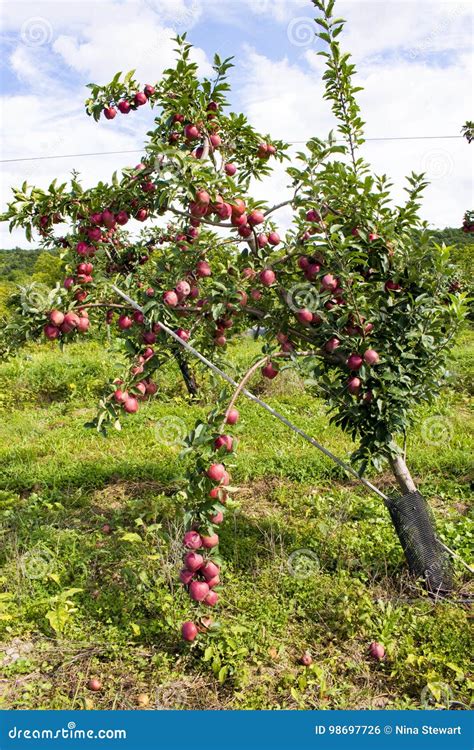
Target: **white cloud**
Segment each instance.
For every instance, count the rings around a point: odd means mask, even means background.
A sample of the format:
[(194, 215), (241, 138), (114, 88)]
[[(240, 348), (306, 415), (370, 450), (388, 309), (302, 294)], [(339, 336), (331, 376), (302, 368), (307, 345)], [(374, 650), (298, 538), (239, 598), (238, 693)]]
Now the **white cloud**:
[[(7, 2), (4, 9), (5, 21), (13, 48), (9, 57), (10, 69), (21, 84), (22, 94), (4, 96), (0, 101), (4, 130), (2, 142), (2, 159), (41, 156), (141, 149), (145, 135), (153, 121), (153, 112), (147, 107), (111, 122), (102, 120), (97, 124), (85, 114), (83, 103), (88, 94), (84, 84), (90, 81), (106, 84), (118, 70), (136, 69), (136, 77), (143, 83), (156, 81), (163, 69), (171, 65), (175, 58), (173, 37), (197, 21), (202, 6), (199, 0), (124, 0), (118, 3), (113, 0), (81, 0), (81, 2)], [(11, 186), (19, 186), (24, 180), (45, 189), (56, 176), (60, 182), (69, 180), (72, 169), (78, 169), (85, 187), (96, 184), (98, 180), (108, 180), (114, 170), (137, 163), (140, 153), (132, 154), (37, 161), (22, 161), (3, 164), (0, 200), (3, 208), (11, 198)], [(9, 236), (7, 225), (1, 223), (1, 246), (28, 246), (21, 231)], [(204, 50), (196, 46), (191, 57), (198, 65), (201, 76), (212, 72)]]
[[(471, 56), (466, 50), (469, 27), (466, 23), (466, 3), (425, 3), (418, 7), (411, 3), (345, 3), (336, 4), (336, 12), (350, 17), (349, 31), (342, 37), (344, 49), (354, 51), (358, 69), (357, 84), (365, 88), (358, 94), (368, 138), (396, 136), (459, 135), (461, 126), (469, 116), (473, 98), (468, 94), (473, 69)], [(290, 141), (306, 140), (315, 135), (323, 138), (334, 124), (328, 103), (323, 100), (321, 78), (324, 68), (324, 58), (316, 54), (316, 45), (302, 45), (298, 63), (292, 63), (286, 58), (274, 61), (250, 49), (245, 49), (246, 79), (239, 92), (243, 108), (254, 126)], [(394, 181), (394, 197), (397, 202), (404, 201), (405, 176), (412, 172), (425, 172), (431, 183), (425, 194), (422, 215), (435, 226), (459, 226), (464, 212), (472, 203), (472, 157), (465, 139), (440, 140), (367, 141), (362, 152), (378, 174), (388, 174)], [(274, 185), (269, 179), (258, 189), (261, 196), (268, 195), (273, 203), (281, 200), (284, 184), (280, 175)], [(433, 48), (447, 52), (435, 66), (432, 54)]]
[[(90, 80), (106, 83), (116, 71), (137, 68), (137, 79), (152, 83), (173, 60), (173, 36), (202, 19), (236, 24), (239, 38), (244, 41), (246, 25), (274, 21), (276, 61), (244, 45), (234, 73), (238, 86), (232, 98), (236, 110), (242, 108), (259, 130), (290, 141), (305, 141), (315, 135), (325, 137), (333, 123), (329, 105), (323, 98), (321, 76), (324, 59), (315, 55), (319, 45), (300, 37), (294, 45), (288, 35), (288, 24), (298, 18), (313, 18), (317, 14), (310, 0), (142, 0), (20, 1), (3, 3), (4, 24), (12, 49), (6, 58), (20, 88), (0, 100), (4, 121), (3, 158), (84, 152), (140, 149), (153, 114), (145, 107), (132, 115), (96, 124), (84, 114), (82, 103), (88, 94), (83, 85)], [(336, 12), (348, 18), (348, 26), (341, 38), (346, 49), (350, 50), (359, 70), (360, 101), (369, 137), (458, 134), (462, 123), (470, 116), (469, 83), (472, 79), (472, 60), (469, 53), (470, 29), (466, 2), (344, 2), (336, 3)], [(472, 172), (469, 165), (470, 148), (464, 140), (367, 142), (363, 151), (377, 173), (386, 173), (395, 180), (395, 196), (401, 199), (404, 176), (410, 172), (426, 170), (432, 181), (424, 202), (423, 215), (437, 226), (457, 225), (472, 199)], [(2, 206), (10, 197), (10, 187), (25, 180), (46, 187), (55, 176), (64, 181), (73, 167), (81, 171), (86, 186), (108, 178), (116, 167), (137, 163), (138, 156), (131, 155), (5, 164), (2, 177)], [(255, 196), (276, 203), (289, 195), (284, 167), (277, 167), (273, 180), (255, 185)], [(30, 25), (30, 38), (22, 39), (21, 30), (30, 19), (46, 19), (44, 44), (37, 45)], [(197, 48), (194, 53), (202, 73), (210, 73), (205, 50)], [(12, 240), (1, 225), (3, 247), (26, 242), (17, 234)], [(216, 39), (209, 38), (209, 53)]]

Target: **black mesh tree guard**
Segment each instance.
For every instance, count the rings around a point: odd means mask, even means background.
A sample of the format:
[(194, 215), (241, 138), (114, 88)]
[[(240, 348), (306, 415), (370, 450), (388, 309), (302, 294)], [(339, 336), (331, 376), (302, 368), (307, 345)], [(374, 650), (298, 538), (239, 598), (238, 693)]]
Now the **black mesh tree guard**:
[(434, 525), (425, 500), (419, 492), (414, 492), (399, 496), (390, 497), (386, 502), (390, 515), (406, 557), (411, 573), (424, 580), (427, 588), (432, 594), (448, 594), (452, 589), (452, 570), (449, 558), (444, 548), (436, 536)]

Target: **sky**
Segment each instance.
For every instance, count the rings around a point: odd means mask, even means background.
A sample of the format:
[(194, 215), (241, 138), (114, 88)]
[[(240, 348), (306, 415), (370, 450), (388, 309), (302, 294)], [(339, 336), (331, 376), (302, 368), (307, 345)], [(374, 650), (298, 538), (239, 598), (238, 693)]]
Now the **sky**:
[[(86, 188), (110, 177), (114, 170), (136, 164), (154, 115), (144, 106), (138, 112), (97, 123), (85, 114), (86, 83), (108, 83), (116, 72), (136, 69), (136, 78), (146, 84), (158, 81), (162, 70), (174, 62), (173, 37), (187, 31), (201, 75), (209, 75), (213, 53), (236, 57), (231, 75), (231, 110), (244, 112), (257, 129), (294, 144), (293, 151), (300, 150), (311, 136), (325, 137), (334, 124), (328, 103), (323, 98), (324, 59), (316, 53), (324, 47), (315, 37), (315, 9), (309, 0), (38, 0), (3, 0), (2, 13), (0, 113), (3, 125), (0, 160), (7, 160), (46, 156), (61, 156), (55, 159), (33, 161), (2, 161), (0, 192), (0, 211), (5, 209), (13, 187), (24, 182), (46, 188), (55, 177), (65, 182), (75, 168)], [(393, 182), (394, 201), (403, 201), (406, 174), (425, 172), (430, 183), (422, 204), (422, 215), (433, 227), (460, 226), (465, 209), (473, 208), (473, 148), (459, 135), (463, 122), (474, 119), (473, 100), (472, 4), (464, 1), (336, 0), (336, 13), (348, 21), (340, 40), (344, 49), (351, 52), (358, 71), (357, 84), (364, 88), (358, 95), (368, 139), (362, 152), (377, 174), (387, 174)], [(273, 178), (255, 186), (254, 196), (273, 204), (290, 196), (284, 168), (278, 168)], [(7, 223), (0, 224), (0, 247), (30, 246), (20, 231), (9, 234)], [(65, 158), (63, 155), (124, 150), (138, 153)], [(290, 216), (281, 214), (282, 229)], [(432, 136), (428, 139), (411, 140), (414, 136)], [(369, 140), (399, 138), (407, 140)]]

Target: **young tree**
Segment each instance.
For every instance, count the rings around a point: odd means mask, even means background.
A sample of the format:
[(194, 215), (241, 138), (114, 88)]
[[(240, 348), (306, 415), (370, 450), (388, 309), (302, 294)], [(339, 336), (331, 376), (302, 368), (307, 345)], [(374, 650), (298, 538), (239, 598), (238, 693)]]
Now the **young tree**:
[[(61, 244), (69, 275), (35, 311), (25, 309), (9, 331), (17, 340), (41, 336), (66, 342), (89, 331), (104, 315), (109, 323), (115, 318), (131, 365), (120, 382), (107, 387), (95, 425), (101, 430), (139, 408), (140, 399), (157, 391), (151, 376), (180, 346), (164, 332), (163, 324), (218, 364), (229, 338), (258, 322), (264, 327), (262, 373), (267, 379), (278, 376), (281, 361), (300, 370), (316, 395), (325, 397), (332, 420), (359, 443), (352, 460), (362, 474), (370, 464), (378, 470), (387, 461), (404, 496), (417, 491), (405, 461), (402, 444), (420, 403), (438, 395), (446, 353), (465, 311), (463, 290), (450, 286), (449, 250), (432, 242), (424, 222), (419, 219), (420, 198), (426, 183), (422, 174), (408, 177), (406, 204), (394, 207), (390, 199), (390, 184), (386, 176), (373, 176), (361, 153), (364, 132), (353, 81), (354, 67), (337, 42), (344, 21), (333, 17), (334, 0), (312, 0), (318, 12), (319, 37), (324, 43), (326, 95), (337, 121), (337, 137), (313, 138), (288, 171), (292, 195), (276, 207), (251, 199), (252, 181), (270, 175), (273, 161), (286, 158), (287, 144), (257, 133), (242, 114), (228, 112), (226, 74), (232, 62), (214, 57), (215, 80), (199, 80), (185, 36), (178, 39), (178, 63), (155, 84), (138, 87), (133, 71), (105, 86), (92, 85), (86, 111), (94, 117), (135, 116), (141, 105), (157, 106), (158, 113), (140, 165), (84, 191), (75, 175), (70, 186), (52, 184), (46, 192), (23, 185), (4, 217), (12, 227), (24, 226), (28, 237), (39, 230), (45, 246)], [(226, 410), (221, 399), (205, 424), (198, 424), (187, 440), (187, 449), (196, 451), (196, 465), (188, 477), (189, 529), (184, 540), (187, 552), (181, 576), (193, 599), (213, 606), (217, 600), (214, 588), (219, 582), (217, 529), (225, 514), (225, 502), (232, 490), (223, 457), (232, 456), (233, 440), (222, 431), (239, 418), (233, 404)], [(425, 576), (431, 588), (450, 589), (450, 572), (422, 497), (414, 494), (402, 503), (392, 502), (390, 510), (412, 569)], [(282, 239), (273, 220), (277, 209), (289, 203), (295, 212), (292, 226)], [(162, 218), (134, 240), (123, 229), (131, 217), (143, 223)], [(54, 223), (68, 220), (70, 235), (56, 239)], [(192, 641), (198, 632), (193, 622), (184, 624), (183, 637)], [(117, 286), (141, 307), (129, 306), (115, 291)], [(416, 508), (406, 525), (407, 502)]]

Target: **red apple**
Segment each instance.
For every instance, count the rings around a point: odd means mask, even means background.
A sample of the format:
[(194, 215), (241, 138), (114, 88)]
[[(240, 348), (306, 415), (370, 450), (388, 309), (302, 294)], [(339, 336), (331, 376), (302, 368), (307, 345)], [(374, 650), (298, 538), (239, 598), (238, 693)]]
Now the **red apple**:
[(164, 304), (171, 307), (175, 307), (178, 303), (178, 298), (177, 293), (171, 290), (165, 292), (162, 297)]
[(265, 247), (268, 243), (269, 242), (268, 237), (265, 233), (263, 233), (257, 236), (257, 244), (259, 248), (261, 248)]
[(134, 101), (137, 106), (141, 106), (147, 103), (147, 97), (145, 93), (141, 92), (137, 92), (134, 96)]
[(204, 564), (204, 560), (203, 556), (195, 552), (190, 552), (185, 556), (184, 561), (187, 569), (193, 572), (200, 570)]
[(245, 213), (246, 210), (246, 206), (245, 202), (241, 199), (236, 199), (232, 205), (231, 207), (232, 209), (232, 214), (235, 216), (239, 216)]
[(185, 342), (189, 341), (190, 337), (190, 332), (187, 330), (181, 328), (177, 328), (175, 332), (179, 337), (180, 338)]
[(306, 219), (311, 222), (320, 222), (321, 220), (321, 216), (318, 212), (313, 209), (310, 209), (306, 214)]
[(208, 477), (213, 481), (220, 482), (225, 475), (225, 467), (219, 463), (215, 463), (210, 466), (206, 472)]
[(200, 132), (196, 126), (192, 124), (189, 124), (185, 126), (184, 131), (185, 138), (188, 140), (195, 140), (199, 138), (200, 138)]
[(349, 369), (353, 371), (359, 370), (363, 363), (363, 359), (360, 355), (356, 353), (352, 353), (347, 359), (346, 363)]
[(58, 310), (52, 310), (49, 315), (49, 319), (52, 324), (59, 327), (64, 321), (64, 314)]
[(275, 368), (274, 367), (272, 363), (270, 362), (262, 368), (262, 372), (263, 376), (269, 379), (273, 379), (279, 374), (279, 370)]
[(93, 692), (98, 692), (102, 690), (102, 685), (100, 681), (96, 678), (91, 678), (87, 683), (87, 689)]
[(250, 225), (249, 224), (245, 224), (245, 225), (239, 227), (237, 231), (238, 231), (238, 233), (242, 238), (246, 239), (252, 235), (252, 229)]
[(262, 211), (256, 210), (254, 210), (249, 213), (248, 218), (248, 224), (253, 227), (264, 222), (265, 218), (265, 217)]
[[(305, 325), (309, 324), (312, 322), (313, 318), (313, 314), (310, 310), (306, 309), (302, 309), (297, 312), (297, 318), (299, 322)], [(280, 342), (282, 343), (286, 343), (286, 341), (284, 342)]]
[(332, 291), (336, 289), (338, 285), (337, 281), (334, 277), (334, 276), (330, 274), (327, 274), (323, 276), (321, 281), (323, 289), (327, 291)]
[(210, 590), (208, 584), (203, 581), (192, 581), (189, 587), (189, 594), (191, 598), (195, 601), (204, 601)]
[(334, 337), (333, 337), (326, 342), (324, 346), (325, 351), (329, 353), (333, 352), (339, 347), (341, 342), (338, 338)]
[(268, 238), (269, 243), (273, 246), (280, 244), (281, 240), (279, 234), (273, 231), (269, 233)]
[(306, 651), (302, 656), (300, 660), (300, 663), (304, 666), (310, 666), (313, 662), (313, 660), (309, 651)]
[(372, 642), (369, 646), (369, 653), (371, 657), (378, 661), (384, 660), (385, 655), (385, 650), (384, 646), (380, 643), (376, 642)]
[(212, 273), (211, 269), (209, 265), (206, 261), (199, 261), (196, 265), (196, 272), (197, 276), (201, 278), (208, 277), (212, 275)]
[(215, 547), (219, 544), (219, 537), (216, 533), (212, 535), (208, 536), (202, 536), (202, 541), (203, 547), (208, 548), (206, 549), (211, 549)]
[(105, 107), (103, 111), (104, 115), (107, 120), (111, 120), (115, 118), (117, 111), (114, 107)]
[(195, 530), (191, 530), (186, 532), (183, 539), (183, 544), (190, 549), (199, 549), (202, 545), (202, 541), (200, 535)]
[(218, 566), (211, 561), (209, 561), (202, 567), (201, 572), (205, 579), (208, 581), (215, 577), (219, 574), (220, 570)]
[(57, 339), (60, 335), (60, 330), (55, 325), (51, 324), (48, 324), (44, 326), (43, 331), (46, 337), (51, 340)]
[(151, 97), (155, 92), (155, 87), (149, 84), (146, 84), (144, 88), (144, 93), (147, 98)]
[(123, 405), (124, 410), (128, 413), (135, 413), (137, 412), (139, 408), (139, 404), (137, 399), (133, 396), (129, 396), (126, 400)]
[(133, 323), (133, 321), (128, 315), (124, 314), (119, 317), (119, 318), (117, 322), (118, 327), (122, 330), (126, 330), (132, 327)]
[(224, 168), (226, 173), (228, 176), (232, 176), (236, 173), (237, 169), (235, 165), (231, 163), (227, 163)]
[(211, 590), (207, 595), (204, 600), (205, 603), (210, 606), (215, 606), (218, 600), (219, 596), (216, 592)]
[(226, 417), (226, 423), (232, 425), (237, 423), (239, 419), (239, 413), (237, 409), (233, 408), (227, 412)]
[(190, 570), (186, 568), (185, 568), (180, 571), (180, 572), (179, 576), (180, 580), (184, 585), (188, 585), (193, 579), (194, 575), (193, 571)]
[[(102, 238), (102, 232), (100, 228), (98, 227), (92, 227), (87, 230), (87, 234), (89, 238), (92, 242), (97, 242), (101, 240)], [(88, 248), (88, 253), (90, 252), (90, 248)]]
[(378, 363), (380, 358), (379, 357), (378, 353), (374, 350), (372, 349), (368, 349), (364, 354), (364, 360), (367, 364), (371, 366), (374, 365)]
[(127, 212), (122, 210), (117, 213), (116, 218), (116, 222), (120, 225), (122, 226), (126, 224), (129, 220), (129, 216)]
[(359, 393), (361, 385), (361, 380), (357, 377), (354, 376), (349, 379), (347, 383), (347, 388), (350, 394), (356, 395)]
[(272, 269), (264, 269), (259, 275), (259, 279), (264, 286), (269, 287), (275, 282), (276, 276)]
[(211, 519), (212, 523), (217, 525), (222, 523), (224, 519), (224, 514), (220, 511), (211, 517)]
[(61, 326), (61, 330), (65, 333), (68, 333), (78, 326), (79, 322), (79, 316), (72, 312), (68, 312), (64, 317), (64, 320)]
[(115, 216), (112, 212), (107, 209), (102, 213), (103, 219), (103, 224), (109, 229), (113, 228), (116, 224), (116, 220)]
[(244, 213), (240, 215), (233, 214), (231, 220), (231, 224), (238, 229), (247, 225), (247, 215)]
[(189, 642), (194, 641), (198, 633), (198, 630), (195, 624), (191, 621), (186, 621), (188, 622), (183, 623), (181, 630), (182, 636), (184, 640)]
[(229, 435), (219, 435), (214, 442), (214, 446), (217, 451), (224, 446), (228, 452), (232, 451), (233, 443), (233, 438)]
[(118, 104), (118, 109), (121, 113), (126, 114), (130, 112), (131, 106), (130, 102), (127, 100), (120, 100)]
[(195, 198), (196, 202), (201, 205), (204, 206), (208, 206), (210, 202), (210, 196), (209, 194), (206, 190), (202, 189), (198, 191), (197, 192)]

